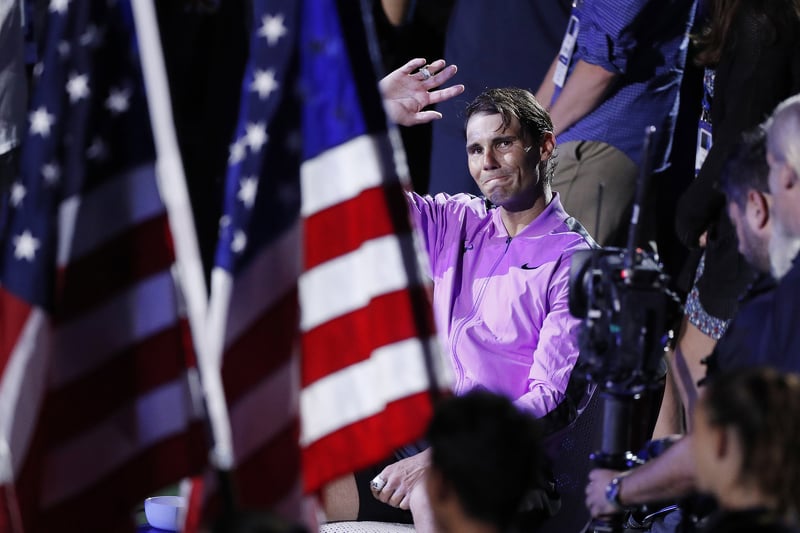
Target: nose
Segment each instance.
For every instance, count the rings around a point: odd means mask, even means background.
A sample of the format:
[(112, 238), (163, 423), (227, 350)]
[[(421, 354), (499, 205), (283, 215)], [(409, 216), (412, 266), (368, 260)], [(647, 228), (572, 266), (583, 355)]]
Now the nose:
[(499, 164), (495, 154), (494, 150), (488, 149), (484, 152), (483, 163), (483, 170), (489, 170), (494, 169), (499, 167)]

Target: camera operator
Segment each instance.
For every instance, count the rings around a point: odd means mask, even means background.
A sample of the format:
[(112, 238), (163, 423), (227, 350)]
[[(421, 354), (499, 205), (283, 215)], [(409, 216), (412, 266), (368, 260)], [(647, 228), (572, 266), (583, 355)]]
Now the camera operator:
[[(768, 274), (770, 269), (769, 242), (772, 231), (770, 213), (771, 197), (768, 191), (765, 137), (762, 130), (746, 135), (725, 165), (721, 185), (726, 195), (728, 212), (736, 230), (739, 252), (762, 274), (751, 289), (744, 304), (710, 357), (708, 371), (712, 372), (718, 367), (728, 369), (781, 362), (769, 361), (770, 355), (762, 350), (764, 317), (770, 312), (774, 282)], [(596, 469), (590, 472), (586, 493), (586, 505), (593, 517), (601, 517), (620, 512), (625, 507), (634, 507), (648, 503), (676, 500), (696, 490), (695, 475), (696, 469), (691, 452), (691, 434), (678, 440), (658, 457), (632, 470), (624, 472), (605, 469)], [(781, 370), (796, 370), (800, 365), (798, 360), (793, 367)]]

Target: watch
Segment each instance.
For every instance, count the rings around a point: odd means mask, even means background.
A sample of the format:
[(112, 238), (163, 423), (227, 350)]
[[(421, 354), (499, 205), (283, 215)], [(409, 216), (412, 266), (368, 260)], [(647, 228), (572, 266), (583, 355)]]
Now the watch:
[(622, 476), (619, 476), (612, 479), (606, 487), (605, 492), (605, 496), (607, 501), (612, 504), (619, 508), (625, 508), (620, 499), (621, 487)]

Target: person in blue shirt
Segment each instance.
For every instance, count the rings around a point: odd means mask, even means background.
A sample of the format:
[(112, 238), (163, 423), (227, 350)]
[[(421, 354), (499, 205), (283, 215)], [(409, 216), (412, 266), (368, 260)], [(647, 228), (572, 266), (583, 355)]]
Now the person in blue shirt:
[[(537, 100), (550, 107), (559, 146), (557, 166), (553, 186), (563, 197), (567, 210), (580, 220), (601, 245), (620, 245), (625, 243), (639, 169), (643, 162), (642, 145), (646, 126), (656, 126), (652, 152), (652, 171), (657, 172), (665, 168), (670, 149), (678, 105), (678, 95), (686, 59), (688, 37), (696, 6), (696, 0), (636, 0), (625, 2), (606, 0), (577, 0), (560, 49), (536, 94)], [(601, 211), (598, 215), (599, 191), (601, 183), (603, 187)]]

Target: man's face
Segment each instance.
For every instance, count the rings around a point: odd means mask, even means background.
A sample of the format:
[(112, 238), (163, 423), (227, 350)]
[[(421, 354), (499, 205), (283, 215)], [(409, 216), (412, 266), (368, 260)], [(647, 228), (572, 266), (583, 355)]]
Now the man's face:
[(493, 203), (510, 211), (520, 211), (530, 208), (540, 194), (541, 187), (538, 167), (541, 155), (539, 146), (523, 134), (519, 120), (514, 117), (507, 128), (503, 128), (501, 115), (480, 113), (472, 116), (468, 122), (466, 130), (466, 143), (469, 171), (483, 194)]
[(767, 235), (758, 233), (752, 226), (747, 213), (747, 204), (742, 208), (734, 201), (728, 201), (728, 215), (735, 228), (738, 244), (738, 250), (753, 267), (762, 272), (769, 272), (770, 268), (770, 262), (768, 249), (769, 245), (769, 239)]

